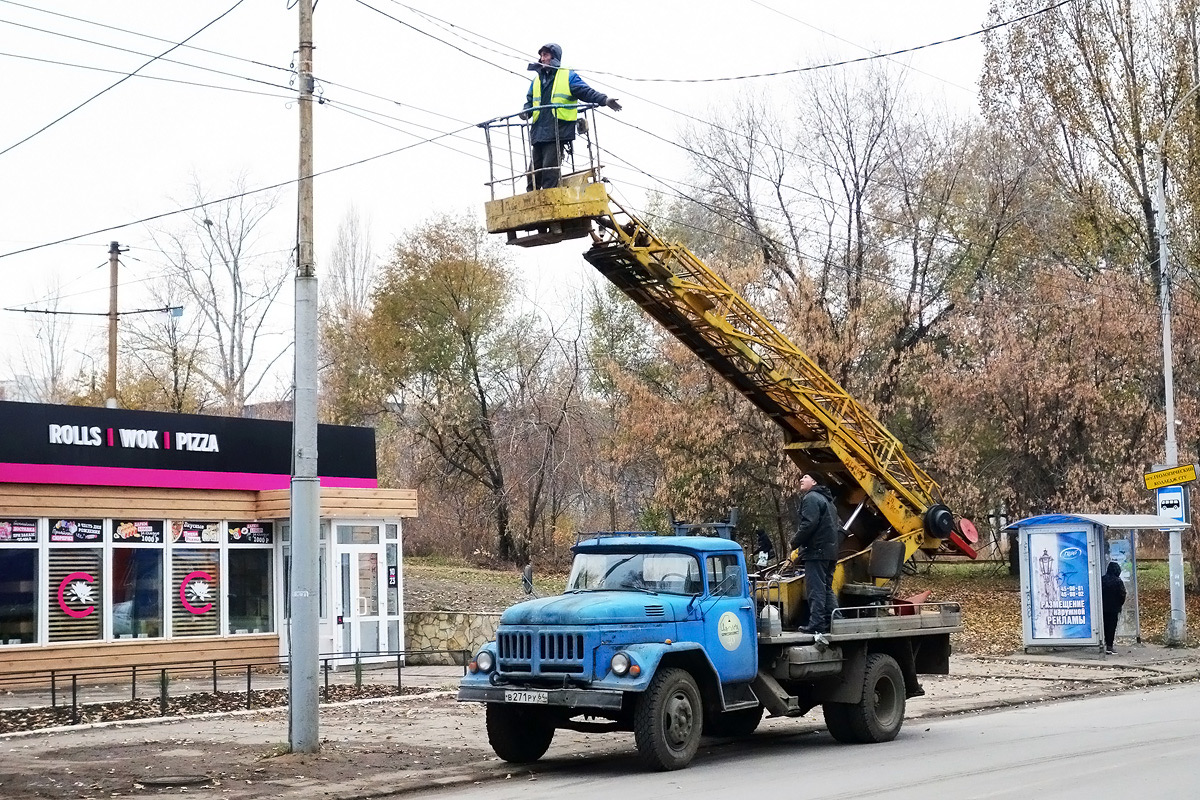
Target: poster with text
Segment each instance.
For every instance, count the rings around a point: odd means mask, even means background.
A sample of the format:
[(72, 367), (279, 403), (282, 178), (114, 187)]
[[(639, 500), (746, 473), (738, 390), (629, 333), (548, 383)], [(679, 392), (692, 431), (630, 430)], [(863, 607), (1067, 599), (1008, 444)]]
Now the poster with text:
[(269, 522), (230, 522), (228, 528), (228, 542), (236, 544), (273, 544), (273, 524)]
[(1093, 638), (1091, 606), (1091, 577), (1089, 566), (1086, 530), (1054, 533), (1030, 533), (1028, 540), (1028, 570), (1030, 590), (1032, 633), (1033, 639), (1084, 640)]
[(190, 544), (198, 544), (219, 543), (218, 523), (183, 521), (172, 521), (171, 528), (171, 539), (173, 543)]
[(77, 520), (59, 519), (52, 523), (50, 534), (50, 542), (102, 542), (103, 520)]
[(0, 543), (37, 543), (38, 524), (36, 519), (6, 519), (0, 521)]
[(164, 524), (162, 520), (113, 520), (113, 541), (127, 543), (150, 543), (161, 544), (164, 540)]

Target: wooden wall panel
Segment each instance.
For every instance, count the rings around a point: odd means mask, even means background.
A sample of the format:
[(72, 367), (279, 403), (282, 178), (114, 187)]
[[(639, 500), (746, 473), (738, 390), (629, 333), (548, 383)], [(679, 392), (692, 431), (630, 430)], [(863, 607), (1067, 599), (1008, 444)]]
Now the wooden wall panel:
[[(390, 517), (413, 518), (418, 517), (417, 491), (409, 489), (367, 489), (322, 487), (321, 492), (320, 514), (321, 518), (354, 516), (359, 517)], [(257, 509), (259, 519), (281, 519), (290, 515), (290, 491), (286, 490), (260, 491)]]
[(194, 520), (255, 519), (258, 492), (248, 491), (170, 489), (158, 488), (23, 484), (0, 484), (0, 516), (43, 517), (63, 517), (76, 516), (93, 518), (138, 516)]

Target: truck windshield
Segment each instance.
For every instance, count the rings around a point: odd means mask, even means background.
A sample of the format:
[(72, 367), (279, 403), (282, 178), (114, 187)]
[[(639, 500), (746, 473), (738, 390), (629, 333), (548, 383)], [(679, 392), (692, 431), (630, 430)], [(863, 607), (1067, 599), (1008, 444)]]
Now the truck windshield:
[(702, 586), (700, 567), (696, 557), (682, 553), (582, 553), (575, 556), (566, 591), (619, 590), (657, 592), (688, 595), (700, 593)]

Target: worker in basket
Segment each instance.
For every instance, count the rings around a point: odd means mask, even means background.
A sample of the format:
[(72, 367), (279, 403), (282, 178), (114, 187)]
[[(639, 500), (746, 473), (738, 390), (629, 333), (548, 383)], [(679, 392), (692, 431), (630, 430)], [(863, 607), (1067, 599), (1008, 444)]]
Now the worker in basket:
[[(579, 102), (603, 105), (615, 111), (621, 111), (621, 106), (617, 100), (591, 88), (574, 71), (561, 67), (562, 48), (557, 44), (549, 43), (540, 47), (538, 63), (530, 63), (528, 68), (536, 73), (531, 83), (521, 118), (531, 120), (530, 130), (531, 156), (529, 190), (555, 188), (559, 183), (563, 149), (571, 147), (576, 134), (577, 108), (575, 104)], [(552, 109), (538, 107), (552, 105)]]

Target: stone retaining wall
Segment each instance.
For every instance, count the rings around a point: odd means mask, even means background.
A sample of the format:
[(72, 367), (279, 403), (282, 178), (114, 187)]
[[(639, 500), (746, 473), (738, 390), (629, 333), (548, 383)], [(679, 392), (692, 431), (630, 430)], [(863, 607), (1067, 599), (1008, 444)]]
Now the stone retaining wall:
[(452, 665), (461, 663), (461, 655), (434, 652), (424, 655), (412, 651), (468, 651), (472, 654), (482, 645), (493, 638), (500, 619), (500, 612), (406, 611), (404, 615), (406, 664), (413, 665)]

